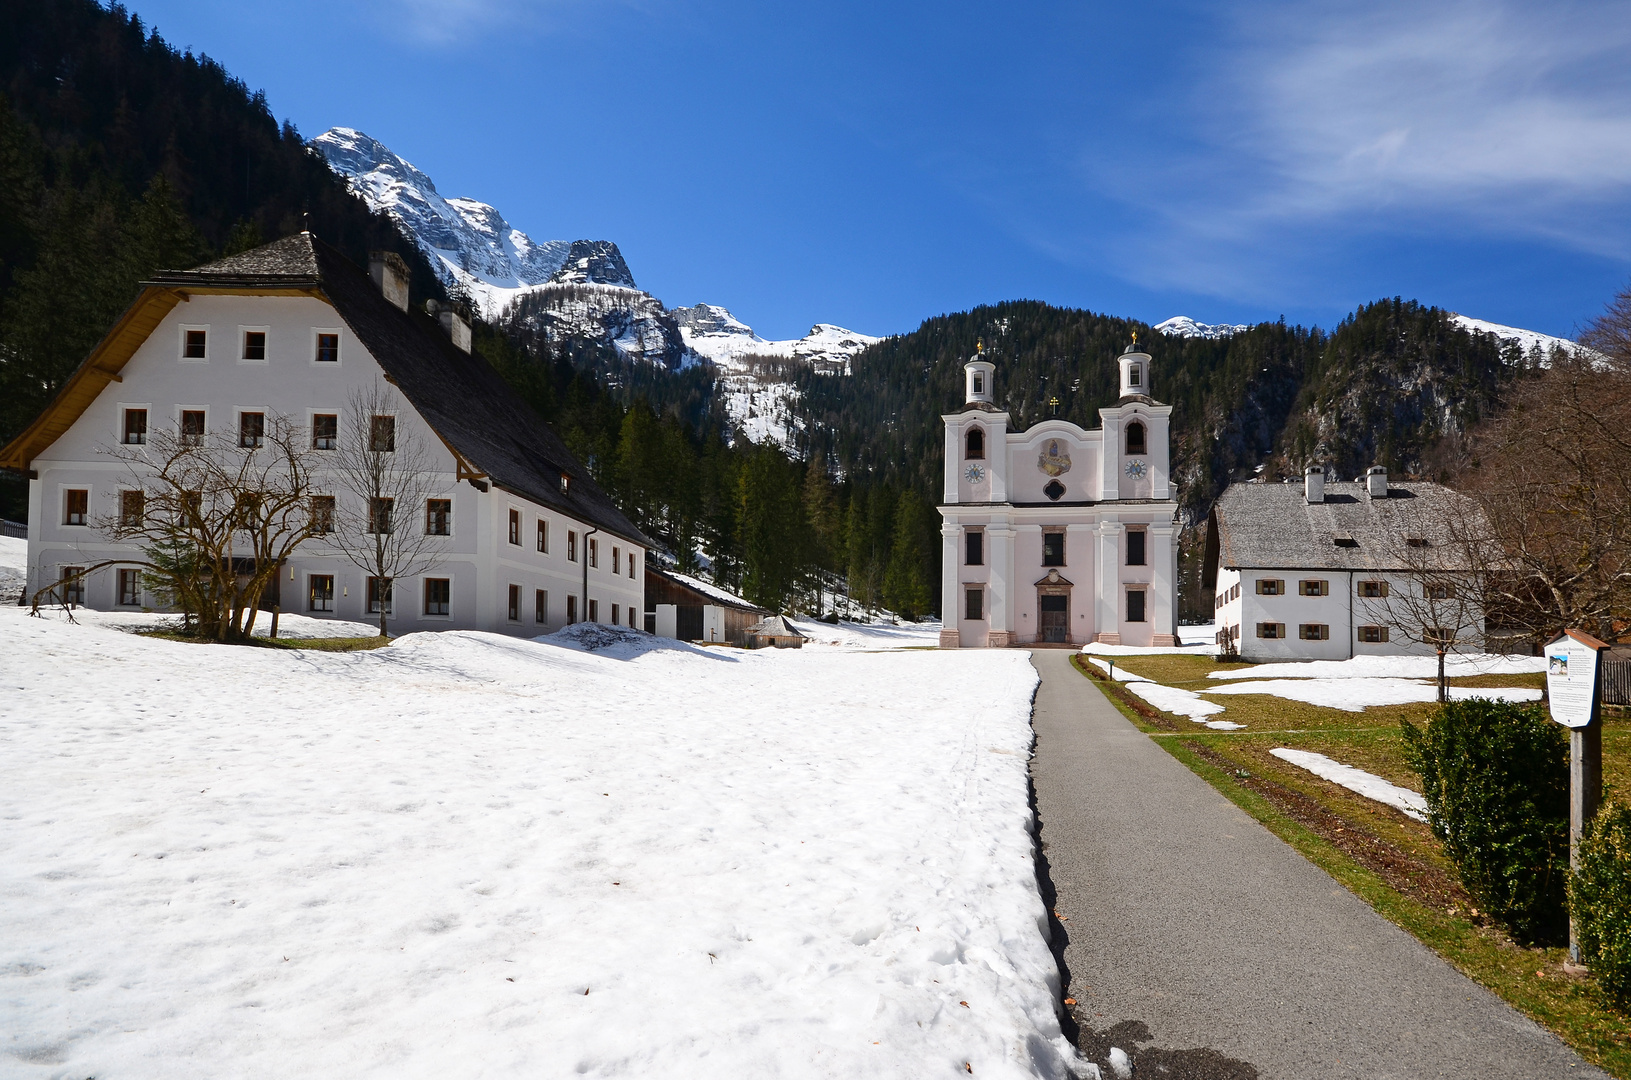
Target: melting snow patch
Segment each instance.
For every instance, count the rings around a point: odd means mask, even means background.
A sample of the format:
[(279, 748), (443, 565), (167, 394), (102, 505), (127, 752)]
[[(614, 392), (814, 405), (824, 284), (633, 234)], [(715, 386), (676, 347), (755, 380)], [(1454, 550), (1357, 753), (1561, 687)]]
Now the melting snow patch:
[(1426, 821), (1427, 805), (1422, 795), (1409, 789), (1397, 786), (1375, 775), (1353, 767), (1344, 765), (1322, 754), (1285, 748), (1273, 748), (1270, 754), (1306, 770), (1369, 799), (1394, 807), (1415, 820)]
[[(1340, 661), (1274, 662), (1227, 670), (1210, 672), (1207, 678), (1219, 680), (1270, 678), (1322, 678), (1326, 679), (1389, 678), (1424, 679), (1437, 677), (1437, 657), (1429, 655), (1418, 656), (1359, 656)], [(1469, 654), (1446, 657), (1446, 674), (1451, 677), (1494, 674), (1503, 675), (1545, 672), (1545, 657), (1510, 656), (1491, 654)]]
[[(1247, 681), (1206, 688), (1203, 692), (1209, 694), (1264, 694), (1350, 712), (1361, 712), (1367, 707), (1432, 702), (1437, 700), (1437, 687), (1433, 684), (1404, 678), (1349, 678), (1333, 679), (1297, 678)], [(1541, 690), (1528, 688), (1488, 688), (1450, 687), (1450, 697), (1456, 701), (1479, 697), (1495, 700), (1522, 702), (1540, 700)]]
[(1127, 689), (1157, 708), (1170, 713), (1187, 717), (1198, 722), (1205, 722), (1204, 718), (1224, 711), (1224, 706), (1203, 699), (1193, 692), (1153, 682), (1128, 682)]
[(1089, 657), (1089, 662), (1105, 672), (1116, 680), (1129, 683), (1138, 682), (1151, 682), (1152, 680), (1125, 670), (1117, 671), (1111, 662), (1093, 657)]

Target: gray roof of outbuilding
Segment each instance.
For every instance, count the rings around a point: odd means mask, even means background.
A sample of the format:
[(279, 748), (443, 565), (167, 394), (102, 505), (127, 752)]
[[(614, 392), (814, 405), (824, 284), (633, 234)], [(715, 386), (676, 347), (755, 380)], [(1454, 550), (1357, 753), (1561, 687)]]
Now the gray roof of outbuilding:
[[(281, 287), (316, 284), (409, 403), (457, 454), (500, 488), (648, 547), (651, 543), (618, 508), (576, 460), (552, 427), (525, 404), (481, 356), (455, 347), (436, 321), (421, 312), (403, 311), (384, 298), (367, 273), (330, 246), (305, 232), (191, 270), (156, 273), (151, 284), (173, 287), (200, 286)], [(570, 477), (569, 491), (561, 491), (561, 474)]]
[[(1229, 568), (1276, 569), (1391, 570), (1455, 569), (1461, 559), (1451, 539), (1451, 525), (1458, 515), (1475, 512), (1468, 498), (1434, 482), (1389, 482), (1387, 498), (1370, 498), (1363, 483), (1327, 482), (1323, 503), (1308, 503), (1303, 484), (1237, 483), (1228, 487), (1213, 506), (1212, 520), (1221, 566)], [(1412, 537), (1425, 541), (1425, 546), (1413, 548), (1407, 542)], [(1352, 545), (1338, 545), (1339, 536), (1352, 540)]]
[(746, 629), (745, 634), (760, 636), (793, 637), (802, 638), (806, 637), (791, 624), (784, 616), (772, 615)]

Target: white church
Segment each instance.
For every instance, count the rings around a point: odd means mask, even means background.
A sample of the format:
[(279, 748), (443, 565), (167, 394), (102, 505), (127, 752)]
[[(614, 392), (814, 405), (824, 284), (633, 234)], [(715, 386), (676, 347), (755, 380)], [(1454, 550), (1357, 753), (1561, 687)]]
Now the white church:
[(1010, 430), (1010, 416), (994, 403), (995, 366), (978, 355), (965, 366), (966, 402), (960, 411), (945, 415), (942, 573), (944, 624), (939, 645), (948, 648), (1096, 642), (1145, 646), (1176, 644), (1176, 502), (1170, 481), (1169, 428), (1171, 409), (1151, 397), (1151, 357), (1138, 349), (1136, 339), (1119, 359), (1121, 396), (1114, 406), (1099, 410), (1101, 428), (1091, 431), (1054, 417), (1021, 432)]

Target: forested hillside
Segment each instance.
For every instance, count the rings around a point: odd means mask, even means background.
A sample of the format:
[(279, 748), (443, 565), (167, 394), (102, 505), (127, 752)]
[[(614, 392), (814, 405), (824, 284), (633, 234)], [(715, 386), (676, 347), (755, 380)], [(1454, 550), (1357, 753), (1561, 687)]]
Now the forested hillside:
[[(7, 441), (32, 419), (133, 298), (139, 281), (158, 268), (183, 268), (299, 230), (307, 213), (313, 231), (361, 262), (371, 249), (391, 248), (411, 261), (417, 300), (442, 291), (417, 249), (387, 218), (369, 212), (288, 124), (279, 125), (264, 99), (207, 57), (179, 53), (122, 7), (103, 8), (88, 0), (0, 0), (0, 382), (0, 441)], [(22, 484), (10, 476), (0, 484), (0, 514), (22, 516)]]

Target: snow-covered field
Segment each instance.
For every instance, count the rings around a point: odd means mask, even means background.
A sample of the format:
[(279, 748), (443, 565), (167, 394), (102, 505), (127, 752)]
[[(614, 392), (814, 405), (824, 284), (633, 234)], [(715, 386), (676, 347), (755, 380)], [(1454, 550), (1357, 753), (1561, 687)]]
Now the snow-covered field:
[(14, 603), (26, 586), (27, 542), (21, 538), (0, 536), (0, 604)]
[(1057, 979), (1034, 875), (1026, 776), (1033, 670), (1022, 652), (709, 651), (590, 626), (536, 642), (475, 633), (413, 634), (380, 651), (334, 654), (180, 644), (0, 609), (0, 1057), (6, 1077), (920, 1076), (1064, 1076), (1079, 1067), (1056, 1022)]
[(937, 620), (930, 620), (919, 623), (903, 622), (898, 625), (884, 623), (867, 624), (844, 621), (834, 624), (813, 620), (791, 620), (796, 628), (810, 639), (810, 644), (856, 650), (937, 648), (942, 624)]

